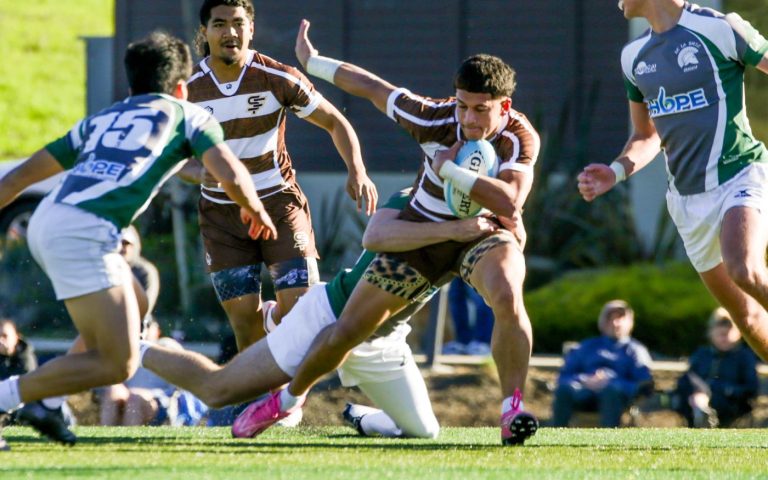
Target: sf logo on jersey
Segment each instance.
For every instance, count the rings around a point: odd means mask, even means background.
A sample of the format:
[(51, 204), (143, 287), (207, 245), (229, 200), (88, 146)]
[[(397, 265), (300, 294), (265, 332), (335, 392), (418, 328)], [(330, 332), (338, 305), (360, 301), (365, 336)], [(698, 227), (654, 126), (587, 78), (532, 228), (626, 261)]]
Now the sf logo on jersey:
[(248, 97), (247, 101), (249, 105), (248, 110), (252, 114), (256, 114), (257, 111), (264, 105), (266, 98), (264, 95), (254, 95), (249, 97)]

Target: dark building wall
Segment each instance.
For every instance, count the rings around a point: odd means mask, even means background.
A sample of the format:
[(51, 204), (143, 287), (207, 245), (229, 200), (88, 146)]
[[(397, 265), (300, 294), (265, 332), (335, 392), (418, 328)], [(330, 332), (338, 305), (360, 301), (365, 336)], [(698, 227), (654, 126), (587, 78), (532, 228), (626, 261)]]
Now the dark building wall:
[[(304, 17), (312, 21), (311, 38), (321, 53), (359, 64), (397, 85), (427, 96), (440, 97), (452, 95), (452, 75), (462, 58), (474, 53), (491, 53), (506, 59), (518, 72), (518, 88), (513, 100), (514, 107), (527, 115), (543, 134), (560, 136), (566, 157), (585, 147), (591, 161), (607, 161), (620, 150), (627, 136), (627, 106), (623, 91), (619, 61), (620, 50), (627, 38), (627, 24), (613, 2), (546, 0), (322, 0), (255, 1), (257, 15), (254, 48), (285, 63), (296, 65), (293, 49), (299, 21)], [(376, 171), (416, 171), (420, 157), (416, 143), (366, 101), (348, 96), (321, 80), (312, 79), (318, 89), (346, 114), (358, 132), (369, 169)], [(159, 26), (192, 42), (198, 23), (197, 17), (200, 0), (116, 0), (116, 56), (121, 59), (126, 44)], [(327, 133), (289, 115), (287, 134), (288, 147), (297, 168), (306, 171), (328, 171), (344, 169)], [(116, 62), (115, 97), (122, 98), (126, 91), (122, 62)], [(565, 107), (572, 114), (563, 133), (555, 130)], [(595, 101), (589, 103), (591, 89), (595, 92)], [(579, 131), (578, 124), (589, 126)]]

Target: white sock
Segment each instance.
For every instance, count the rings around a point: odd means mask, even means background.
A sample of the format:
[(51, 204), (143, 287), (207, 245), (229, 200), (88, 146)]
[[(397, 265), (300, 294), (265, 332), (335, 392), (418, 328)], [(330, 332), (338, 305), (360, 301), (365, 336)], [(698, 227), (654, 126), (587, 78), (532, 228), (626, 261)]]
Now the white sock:
[[(503, 415), (509, 411), (512, 410), (512, 401), (513, 397), (512, 396), (505, 398), (502, 402), (502, 415)], [(520, 401), (518, 409), (519, 410), (524, 410), (524, 403), (521, 399)]]
[(402, 436), (403, 432), (387, 414), (381, 411), (375, 413), (371, 413), (363, 415), (360, 421), (360, 426), (366, 435), (380, 435), (386, 437), (397, 437)]
[(43, 399), (41, 402), (45, 407), (51, 410), (57, 410), (62, 407), (63, 403), (65, 402), (66, 398), (65, 396), (60, 396), (56, 397), (51, 397)]
[(144, 367), (143, 362), (144, 357), (146, 353), (154, 344), (155, 343), (143, 340), (139, 340), (139, 365), (140, 367)]
[(18, 376), (12, 376), (7, 379), (0, 382), (0, 411), (10, 412), (22, 406), (22, 403), (18, 387)]
[(285, 412), (293, 408), (301, 402), (302, 402), (306, 395), (299, 396), (295, 396), (290, 393), (286, 387), (280, 393), (280, 405), (281, 411)]

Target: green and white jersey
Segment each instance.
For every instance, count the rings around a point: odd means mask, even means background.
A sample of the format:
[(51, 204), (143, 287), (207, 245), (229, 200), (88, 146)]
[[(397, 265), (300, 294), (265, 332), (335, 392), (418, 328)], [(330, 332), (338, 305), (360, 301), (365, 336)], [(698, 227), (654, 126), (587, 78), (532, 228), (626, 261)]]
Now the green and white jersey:
[(110, 221), (120, 228), (128, 226), (148, 205), (164, 182), (180, 169), (184, 160), (193, 155), (199, 158), (206, 150), (223, 141), (222, 129), (216, 120), (203, 108), (164, 94), (149, 94), (130, 97), (78, 122), (67, 134), (45, 147), (68, 172), (59, 185), (48, 195), (54, 202), (76, 206)]
[[(353, 290), (362, 277), (376, 253), (364, 250), (354, 265), (351, 269), (344, 269), (325, 285), (326, 291), (331, 308), (338, 319)], [(431, 298), (437, 291), (439, 287), (433, 287), (430, 291), (413, 301), (400, 312), (385, 322), (373, 336), (386, 336), (399, 324), (405, 322)], [(409, 202), (411, 189), (407, 188), (396, 193), (380, 208), (402, 210)]]
[(628, 98), (636, 102), (645, 102), (658, 132), (666, 155), (670, 189), (682, 195), (689, 195), (711, 190), (732, 178), (750, 163), (768, 161), (768, 152), (763, 144), (754, 138), (748, 121), (744, 97), (744, 72), (746, 65), (756, 66), (768, 49), (768, 41), (747, 22), (736, 14), (727, 15), (686, 2), (680, 20), (674, 28), (659, 34), (650, 30), (624, 47), (621, 60)]

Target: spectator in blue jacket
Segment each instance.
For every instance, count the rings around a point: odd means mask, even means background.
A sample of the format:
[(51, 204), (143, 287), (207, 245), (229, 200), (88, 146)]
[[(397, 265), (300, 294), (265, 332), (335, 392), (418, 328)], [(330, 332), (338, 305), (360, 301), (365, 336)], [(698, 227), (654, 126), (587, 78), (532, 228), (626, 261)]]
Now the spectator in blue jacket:
[(649, 366), (651, 359), (646, 347), (630, 336), (634, 325), (634, 312), (626, 302), (621, 300), (612, 300), (604, 305), (599, 316), (598, 325), (601, 336), (584, 340), (567, 354), (559, 376), (553, 407), (553, 425), (567, 427), (574, 411), (599, 411), (601, 427), (616, 427), (620, 425), (621, 416), (636, 396), (652, 388), (653, 381)]
[(758, 379), (756, 367), (756, 358), (752, 351), (741, 342), (741, 334), (732, 322), (728, 313), (724, 308), (719, 308), (711, 315), (708, 326), (708, 334), (710, 345), (703, 346), (696, 350), (690, 358), (688, 372), (680, 378), (671, 399), (672, 407), (686, 419), (690, 427), (705, 428), (730, 425), (736, 419), (752, 410), (752, 401), (757, 397), (758, 387)]

